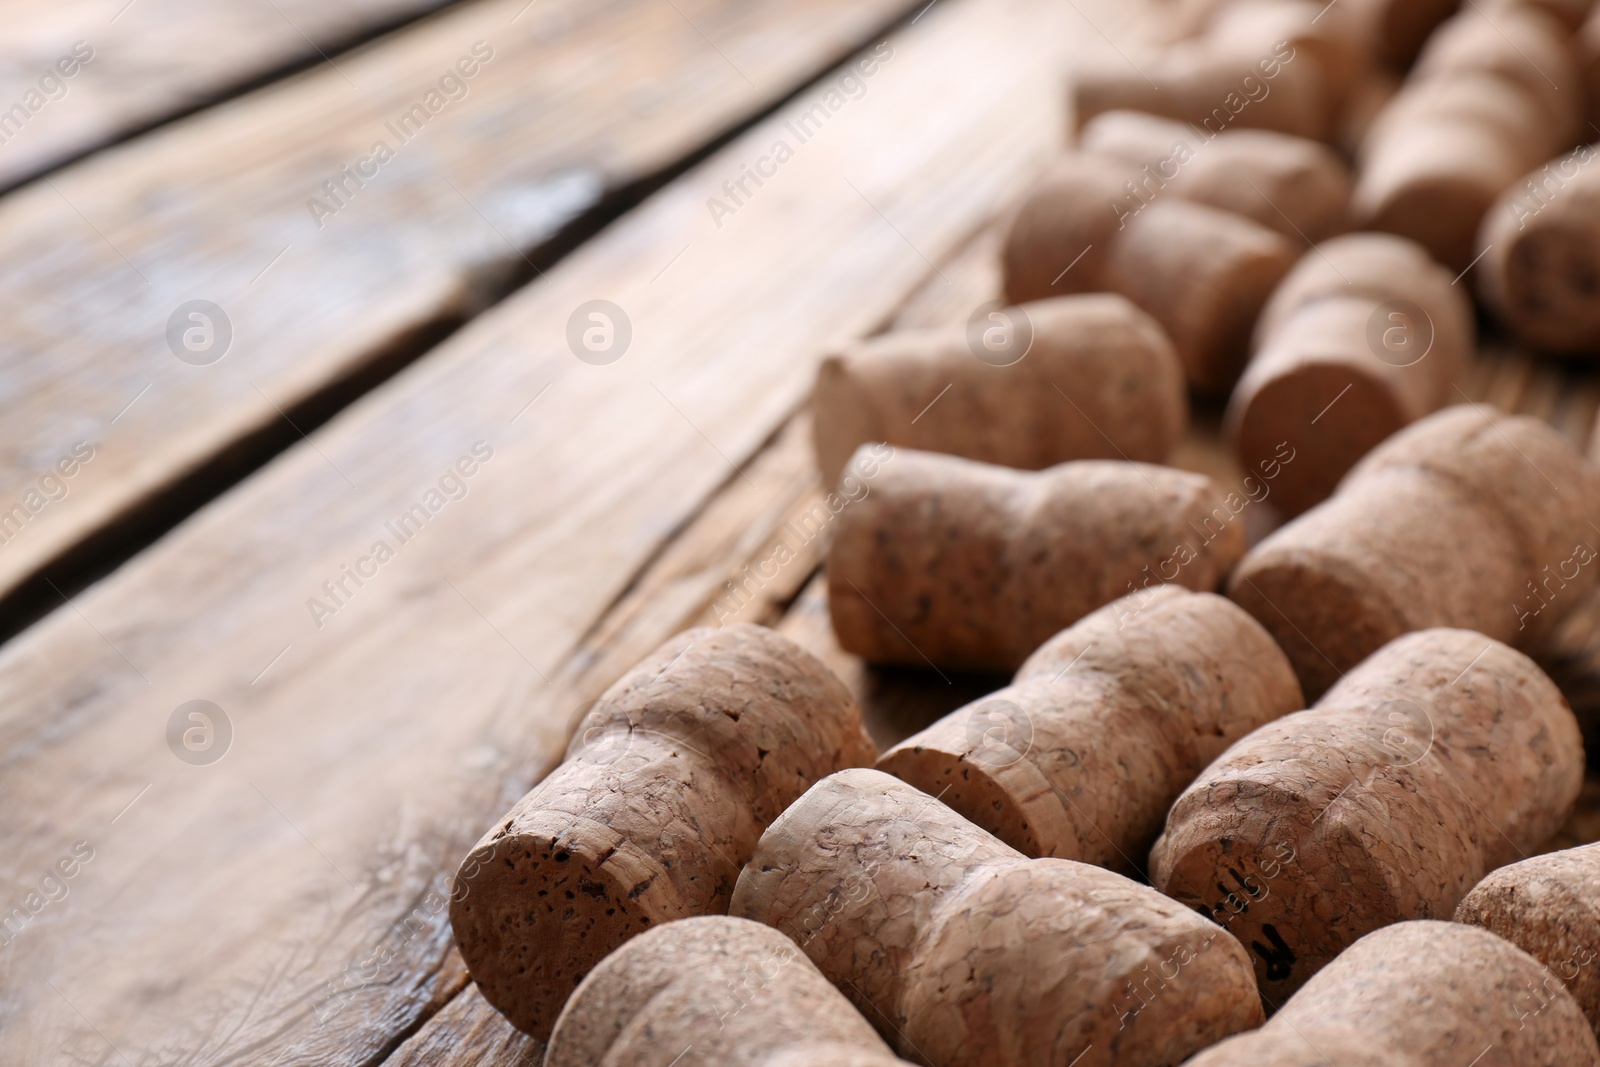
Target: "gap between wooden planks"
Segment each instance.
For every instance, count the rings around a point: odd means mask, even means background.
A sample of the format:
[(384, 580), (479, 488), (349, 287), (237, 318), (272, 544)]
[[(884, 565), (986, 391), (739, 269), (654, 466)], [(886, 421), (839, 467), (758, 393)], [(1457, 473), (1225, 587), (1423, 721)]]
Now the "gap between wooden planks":
[[(0, 114), (22, 102), (30, 111), (0, 125), (0, 189), (6, 189), (95, 149), (215, 101), (297, 65), (326, 62), (347, 46), (451, 2), (438, 0), (205, 0), (15, 0), (4, 9), (4, 38), (0, 40)], [(76, 70), (74, 64), (56, 65), (81, 41), (90, 60)]]
[[(174, 532), (0, 651), (0, 885), (28, 887), (79, 839), (96, 849), (70, 890), (0, 952), (0, 995), (10, 1008), (6, 1041), (32, 1063), (117, 1052), (135, 1062), (368, 1064), (382, 1059), (460, 985), (438, 901), (464, 848), (560, 755), (570, 715), (681, 621), (650, 613), (600, 647), (584, 638), (723, 482), (755, 480), (746, 462), (801, 403), (824, 348), (880, 327), (910, 288), (1034, 176), (1060, 143), (1062, 63), (1098, 40), (1075, 12), (1045, 0), (943, 0), (894, 37), (892, 58), (720, 228), (706, 201), (787, 133), (785, 123), (827, 98), (827, 81), (708, 161)], [(318, 626), (307, 606), (481, 441), (494, 453), (439, 512)], [(578, 362), (565, 341), (573, 310), (596, 297), (617, 302), (632, 320), (632, 348), (609, 367)], [(175, 709), (194, 698), (217, 702), (236, 734), (221, 762), (190, 767), (170, 752), (164, 735)], [(1111, 34), (1128, 8), (1084, 7)]]
[[(402, 365), (538, 267), (526, 255), (720, 135), (776, 104), (904, 15), (910, 0), (540, 0), (477, 0), (271, 87), (107, 151), (0, 200), (0, 524), (0, 604), (17, 617), (55, 608), (78, 575), (119, 559)], [(181, 362), (168, 339), (194, 325), (180, 307), (196, 299), (220, 306), (233, 338), (218, 363)], [(39, 482), (75, 452), (92, 454), (61, 489)], [(439, 86), (452, 71), (460, 88), (452, 100)], [(373, 148), (381, 141), (394, 156), (380, 165)]]

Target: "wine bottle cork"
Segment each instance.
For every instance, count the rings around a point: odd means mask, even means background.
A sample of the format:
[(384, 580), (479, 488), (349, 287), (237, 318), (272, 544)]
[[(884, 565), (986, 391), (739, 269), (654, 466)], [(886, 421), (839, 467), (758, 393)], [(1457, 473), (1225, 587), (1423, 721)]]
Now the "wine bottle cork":
[(1026, 855), (1078, 860), (1130, 874), (1138, 873), (1172, 803), (1197, 774), (1228, 746), (1262, 724), (1304, 707), (1299, 685), (1285, 656), (1252, 618), (1221, 596), (1162, 586), (1128, 595), (1090, 614), (1030, 655), (1011, 685), (954, 712), (882, 754), (876, 767), (921, 789)]
[(1485, 931), (1457, 923), (1418, 921), (1400, 923), (1366, 935), (1309, 981), (1262, 1029), (1225, 1040), (1189, 1061), (1185, 1067), (1307, 1067), (1314, 1064), (1368, 1064), (1385, 1067), (1433, 1067), (1450, 1063), (1480, 1067), (1593, 1067), (1600, 1062), (1600, 1048), (1569, 994), (1549, 987), (1552, 979), (1530, 955)]
[(1597, 585), (1594, 502), (1600, 498), (1593, 469), (1557, 431), (1537, 419), (1505, 415), (1481, 405), (1460, 405), (1430, 415), (1386, 440), (1354, 468), (1331, 498), (1273, 533), (1246, 556), (1230, 579), (1229, 596), (1259, 620), (1285, 650), (1308, 696), (1321, 694), (1343, 673), (1402, 633), (1438, 626), (1464, 627), (1521, 647), (1532, 647), (1573, 611)]
[(1491, 869), (1524, 856), (1560, 828), (1583, 785), (1584, 755), (1577, 721), (1558, 689), (1529, 658), (1501, 643), (1468, 630), (1434, 629), (1399, 637), (1351, 671), (1310, 710), (1269, 723), (1235, 744), (1179, 797), (1151, 854), (1151, 885), (1222, 923), (1254, 955), (1258, 985), (1269, 1003), (1280, 1003), (1336, 956), (1370, 931), (1404, 919), (1449, 918), (1471, 887)]
[(1075, 1063), (1077, 1067), (1172, 1065), (1225, 1036), (1259, 1024), (1261, 1007), (1245, 952), (1215, 925), (1149, 888), (1105, 870), (1067, 860), (1026, 858), (924, 793), (876, 770), (852, 770), (822, 780), (770, 826), (735, 888), (731, 912), (784, 930), (901, 1053), (937, 1067), (982, 1063), (1005, 1067)]
[(461, 953), (482, 994), (518, 1028), (545, 1040), (566, 998), (595, 963), (629, 938), (668, 920), (724, 912), (738, 871), (768, 823), (811, 784), (838, 769), (870, 762), (875, 752), (861, 725), (860, 709), (847, 689), (820, 661), (784, 637), (763, 627), (743, 624), (686, 631), (667, 642), (606, 691), (574, 736), (565, 762), (521, 800), (469, 853), (456, 875), (450, 918)]
[(853, 345), (822, 360), (812, 398), (814, 452), (824, 484), (836, 485), (847, 461), (860, 445), (873, 442), (949, 454), (1020, 469), (1036, 469), (1075, 459), (1164, 460), (1187, 431), (1188, 403), (1182, 366), (1171, 343), (1156, 321), (1125, 298), (1110, 293), (1053, 298), (1011, 308), (998, 308), (962, 327), (896, 332)]
[[(1552, 975), (1539, 985), (1540, 1001), (1550, 998), (1557, 986), (1572, 996), (1592, 1027), (1600, 1028), (1600, 845), (1591, 844), (1529, 858), (1489, 873), (1462, 901), (1455, 914), (1456, 921), (1478, 925), (1509, 941), (1544, 964)], [(1524, 1006), (1526, 1012), (1538, 1011), (1538, 1000)]]
[(1243, 217), (1161, 193), (1162, 180), (1111, 159), (1080, 154), (1062, 158), (1032, 191), (1012, 219), (1002, 250), (1002, 272), (1007, 299), (1016, 304), (1064, 293), (1109, 290), (1123, 295), (1152, 315), (1174, 342), (1190, 385), (1201, 392), (1224, 393), (1235, 381), (1247, 357), (1250, 331), (1263, 304), (1296, 258), (1293, 246), (1281, 235)]
[(792, 940), (770, 927), (744, 919), (719, 916), (689, 918), (664, 924), (635, 937), (603, 959), (578, 986), (556, 1022), (544, 1060), (545, 1067), (662, 1067), (691, 1051), (695, 1067), (780, 1067), (822, 1063), (844, 1067), (904, 1067), (867, 1021), (800, 951)]
[(1163, 180), (1173, 195), (1249, 218), (1292, 239), (1320, 241), (1343, 230), (1354, 180), (1349, 169), (1333, 150), (1315, 141), (1265, 130), (1230, 130), (1213, 136), (1190, 125), (1137, 112), (1115, 111), (1099, 115), (1085, 126), (1078, 141), (1081, 152), (1111, 157)]
[(1170, 582), (1193, 590), (1213, 590), (1244, 550), (1243, 497), (1223, 493), (1209, 478), (1163, 467), (1121, 462), (1081, 461), (1029, 473), (928, 453), (901, 449), (875, 480), (872, 492), (839, 513), (827, 565), (831, 620), (841, 646), (873, 663), (1013, 671), (1049, 637), (1130, 590)]
[(1588, 353), (1600, 349), (1600, 167), (1596, 167), (1597, 148), (1586, 144), (1562, 158), (1544, 164), (1508, 187), (1485, 218), (1478, 243), (1485, 250), (1478, 269), (1480, 293), (1498, 318), (1523, 342), (1536, 348), (1563, 354)]
[(1225, 419), (1226, 430), (1245, 469), (1254, 469), (1288, 441), (1296, 456), (1274, 485), (1275, 503), (1285, 515), (1297, 515), (1327, 498), (1358, 459), (1399, 429), (1459, 398), (1456, 387), (1473, 354), (1475, 330), (1472, 308), (1465, 294), (1418, 244), (1389, 234), (1364, 233), (1335, 238), (1308, 252), (1274, 293), (1257, 325), (1254, 356), (1232, 395)]

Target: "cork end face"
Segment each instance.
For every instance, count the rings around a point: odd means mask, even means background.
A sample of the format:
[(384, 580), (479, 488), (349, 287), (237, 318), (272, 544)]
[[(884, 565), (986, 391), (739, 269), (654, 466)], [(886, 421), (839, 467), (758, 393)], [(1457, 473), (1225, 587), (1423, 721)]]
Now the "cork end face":
[(663, 906), (667, 897), (652, 878), (618, 850), (592, 856), (568, 839), (543, 833), (511, 835), (478, 847), (464, 861), (457, 877), (449, 913), (456, 940), (470, 973), (486, 999), (518, 1029), (547, 1041), (566, 1000), (596, 962), (632, 937), (678, 915)]
[(1040, 798), (1060, 809), (1047, 784), (1034, 775), (1036, 789), (1011, 780), (1020, 775), (1006, 773), (1015, 769), (1025, 756), (1010, 745), (1003, 743), (979, 749), (969, 757), (965, 754), (922, 745), (902, 745), (888, 751), (878, 762), (876, 768), (905, 782), (934, 797), (971, 822), (1029, 857), (1052, 854), (1059, 841), (1048, 840), (1043, 827), (1037, 826), (1029, 810)]
[(1494, 279), (1487, 280), (1484, 287), (1521, 336), (1536, 346), (1559, 352), (1581, 351), (1593, 347), (1600, 337), (1600, 227), (1575, 225), (1575, 220), (1560, 219), (1561, 225), (1540, 226), (1536, 221), (1529, 233), (1505, 235), (1513, 242), (1503, 262), (1493, 265)]
[(1306, 363), (1291, 372), (1277, 375), (1243, 398), (1239, 392), (1228, 414), (1239, 460), (1248, 472), (1276, 472), (1279, 476), (1269, 483), (1272, 502), (1287, 517), (1297, 516), (1331, 496), (1339, 482), (1361, 457), (1408, 423), (1391, 386), (1346, 361)]
[(1267, 630), (1289, 658), (1307, 701), (1315, 701), (1354, 665), (1409, 629), (1396, 607), (1390, 604), (1375, 583), (1359, 569), (1327, 554), (1293, 549), (1272, 550), (1270, 541), (1246, 558), (1229, 581), (1228, 596)]

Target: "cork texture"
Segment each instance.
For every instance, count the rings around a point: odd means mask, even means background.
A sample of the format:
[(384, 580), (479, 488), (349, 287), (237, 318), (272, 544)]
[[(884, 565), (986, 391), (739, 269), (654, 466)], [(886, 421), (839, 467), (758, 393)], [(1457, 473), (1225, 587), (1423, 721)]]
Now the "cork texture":
[(1459, 1064), (1474, 1067), (1593, 1067), (1600, 1059), (1594, 1036), (1572, 998), (1563, 991), (1544, 992), (1549, 975), (1535, 959), (1486, 931), (1457, 923), (1420, 921), (1400, 923), (1364, 936), (1305, 985), (1263, 1028), (1222, 1042), (1188, 1062), (1187, 1067), (1312, 1067), (1327, 1064), (1373, 1067), (1430, 1067)]
[(1245, 953), (1214, 924), (1146, 887), (1096, 867), (1061, 859), (1028, 859), (925, 794), (879, 771), (853, 770), (834, 775), (814, 787), (770, 827), (740, 879), (730, 913), (763, 921), (790, 934), (819, 969), (846, 993), (897, 1049), (939, 1067), (974, 1064), (1068, 1066), (1173, 1064), (1231, 1033), (1260, 1024), (1261, 1008)]
[(544, 1060), (545, 1067), (664, 1067), (678, 1056), (701, 1067), (779, 1067), (783, 1064), (822, 1063), (844, 1067), (892, 1067), (903, 1065), (864, 1018), (787, 937), (768, 926), (742, 919), (717, 916), (691, 918), (664, 924), (634, 938), (602, 960), (576, 989), (557, 1021)]
[(1031, 344), (1008, 365), (995, 365), (977, 356), (967, 328), (901, 331), (856, 344), (822, 360), (812, 398), (813, 435), (818, 466), (824, 485), (834, 486), (857, 447), (875, 441), (1023, 469), (1037, 469), (1076, 459), (1164, 460), (1188, 428), (1188, 404), (1182, 367), (1169, 339), (1154, 319), (1121, 296), (1096, 294), (1039, 300), (1002, 314), (1019, 314), (1031, 333)]
[(1450, 918), (1459, 902), (1486, 872), (1523, 857), (1559, 829), (1581, 788), (1585, 760), (1577, 723), (1563, 696), (1533, 662), (1516, 650), (1467, 630), (1435, 629), (1400, 637), (1351, 672), (1311, 709), (1265, 725), (1229, 749), (1179, 797), (1151, 854), (1151, 884), (1215, 919), (1252, 952), (1262, 996), (1277, 1005), (1364, 934), (1403, 919)]
[(1047, 642), (1026, 661), (1013, 684), (957, 711), (881, 755), (877, 767), (921, 789), (1026, 855), (1078, 860), (1129, 874), (1142, 873), (1145, 857), (1177, 795), (1224, 749), (1262, 724), (1304, 707), (1299, 685), (1287, 660), (1265, 631), (1244, 612), (1220, 596), (1163, 586), (1115, 600)]
[(1022, 472), (929, 453), (901, 450), (877, 477), (872, 492), (840, 513), (827, 564), (830, 616), (841, 647), (872, 662), (1013, 671), (1044, 641), (1094, 610), (1129, 592), (1168, 581), (1195, 590), (1213, 590), (1242, 553), (1246, 537), (1238, 513), (1244, 505), (1203, 476), (1142, 464), (1082, 460), (1037, 472)]
[(1592, 844), (1530, 858), (1491, 872), (1463, 899), (1454, 916), (1457, 921), (1481, 926), (1504, 938), (1545, 964), (1552, 976), (1537, 989), (1544, 996), (1524, 999), (1523, 1009), (1531, 1013), (1538, 1010), (1539, 1001), (1551, 995), (1545, 987), (1557, 980), (1575, 1000), (1592, 1027), (1600, 1027), (1600, 845)]
[(768, 823), (814, 782), (841, 768), (870, 763), (875, 752), (861, 725), (860, 709), (846, 688), (820, 661), (771, 629), (742, 624), (686, 631), (664, 644), (607, 691), (579, 727), (563, 763), (514, 807), (469, 853), (458, 871), (449, 915), (461, 953), (484, 996), (520, 1029), (545, 1039), (566, 997), (594, 964), (629, 938), (667, 920), (724, 912), (740, 868)]
[(1334, 238), (1307, 253), (1274, 293), (1255, 328), (1255, 353), (1230, 400), (1224, 425), (1242, 464), (1251, 471), (1275, 456), (1286, 443), (1296, 456), (1273, 486), (1277, 507), (1287, 515), (1297, 515), (1326, 499), (1360, 458), (1399, 429), (1457, 399), (1454, 387), (1474, 353), (1475, 326), (1470, 302), (1448, 273), (1432, 261), (1421, 246), (1394, 235), (1366, 233)]
[(1575, 609), (1597, 584), (1594, 513), (1600, 495), (1594, 470), (1556, 430), (1538, 420), (1465, 404), (1437, 412), (1389, 438), (1354, 467), (1332, 498), (1273, 533), (1246, 556), (1230, 579), (1229, 595), (1261, 622), (1288, 654), (1308, 696), (1315, 697), (1361, 660), (1404, 632), (1439, 626), (1462, 627), (1520, 647), (1532, 647)]

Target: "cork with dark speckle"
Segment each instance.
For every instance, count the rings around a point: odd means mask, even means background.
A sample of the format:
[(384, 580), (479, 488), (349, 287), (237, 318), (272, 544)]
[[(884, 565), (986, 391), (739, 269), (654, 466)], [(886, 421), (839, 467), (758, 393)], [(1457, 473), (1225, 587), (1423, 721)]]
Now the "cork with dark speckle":
[(1447, 918), (1484, 873), (1524, 856), (1559, 829), (1581, 789), (1585, 757), (1576, 720), (1558, 689), (1527, 656), (1475, 632), (1435, 628), (1397, 639), (1347, 675), (1314, 707), (1263, 726), (1226, 751), (1176, 801), (1151, 855), (1151, 884), (1216, 920), (1252, 952), (1262, 994), (1277, 1005), (1364, 934), (1403, 919)]
[(567, 996), (595, 963), (629, 938), (667, 920), (724, 912), (740, 868), (768, 823), (814, 782), (841, 768), (870, 763), (875, 753), (851, 693), (820, 661), (786, 638), (762, 626), (743, 625), (685, 631), (642, 661), (605, 693), (573, 736), (565, 762), (521, 800), (469, 853), (457, 873), (449, 915), (461, 953), (484, 996), (519, 1029), (546, 1039)]
[(740, 878), (730, 913), (768, 923), (789, 934), (899, 1050), (937, 1067), (1069, 1067), (1156, 1067), (1173, 1064), (1227, 1035), (1260, 1024), (1261, 1008), (1245, 953), (1214, 924), (1148, 888), (1106, 870), (1068, 860), (1028, 859), (917, 789), (877, 771), (853, 770), (834, 775), (814, 787), (770, 827)]

